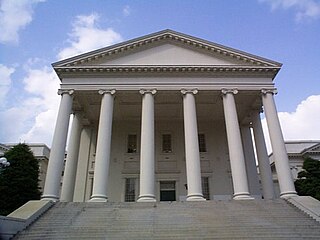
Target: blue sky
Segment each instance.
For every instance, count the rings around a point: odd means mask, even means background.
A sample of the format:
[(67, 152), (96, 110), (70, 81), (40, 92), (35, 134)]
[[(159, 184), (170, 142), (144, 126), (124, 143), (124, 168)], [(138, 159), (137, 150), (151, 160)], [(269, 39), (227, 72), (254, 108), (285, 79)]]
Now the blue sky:
[(83, 1), (67, 0), (0, 0), (0, 115), (0, 142), (44, 142), (50, 146), (59, 99), (56, 93), (60, 83), (51, 67), (52, 63), (62, 58), (81, 53), (168, 28), (267, 58), (283, 63), (283, 67), (275, 80), (279, 93), (276, 97), (276, 101), (285, 139), (320, 139), (320, 61), (320, 0), (206, 0), (201, 1), (181, 0), (144, 1), (98, 0)]

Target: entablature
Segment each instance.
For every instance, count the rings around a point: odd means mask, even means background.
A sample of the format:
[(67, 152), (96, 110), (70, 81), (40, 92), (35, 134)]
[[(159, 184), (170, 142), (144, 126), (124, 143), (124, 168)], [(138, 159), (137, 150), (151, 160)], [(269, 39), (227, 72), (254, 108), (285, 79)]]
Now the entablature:
[(192, 76), (207, 77), (217, 77), (221, 76), (228, 77), (240, 76), (255, 77), (269, 77), (273, 79), (280, 69), (280, 67), (246, 66), (228, 66), (224, 65), (220, 66), (154, 66), (136, 66), (138, 65), (130, 66), (131, 65), (125, 66), (103, 66), (84, 66), (62, 67), (54, 67), (60, 79), (67, 77), (77, 76), (88, 77), (94, 77), (105, 76), (103, 77), (128, 76), (133, 77), (142, 75), (146, 77), (155, 76), (183, 76), (192, 74)]

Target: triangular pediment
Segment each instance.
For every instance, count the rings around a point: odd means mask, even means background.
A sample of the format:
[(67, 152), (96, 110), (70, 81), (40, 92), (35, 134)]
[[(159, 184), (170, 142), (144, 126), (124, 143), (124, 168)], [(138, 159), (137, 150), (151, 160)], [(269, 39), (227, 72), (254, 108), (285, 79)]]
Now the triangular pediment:
[(147, 49), (142, 49), (133, 53), (119, 55), (114, 58), (103, 58), (97, 61), (92, 62), (91, 64), (96, 65), (222, 65), (243, 65), (244, 63), (231, 58), (220, 56), (217, 54), (208, 54), (203, 51), (197, 51), (193, 49), (180, 46), (170, 43), (163, 42), (163, 44), (157, 45)]
[(247, 53), (204, 40), (169, 30), (159, 32), (118, 44), (80, 55), (57, 62), (52, 65), (56, 68), (63, 67), (104, 66), (117, 66), (132, 65), (147, 66), (154, 65), (159, 66), (174, 65), (179, 66), (183, 65), (190, 66), (250, 66), (273, 67), (279, 68), (282, 64)]

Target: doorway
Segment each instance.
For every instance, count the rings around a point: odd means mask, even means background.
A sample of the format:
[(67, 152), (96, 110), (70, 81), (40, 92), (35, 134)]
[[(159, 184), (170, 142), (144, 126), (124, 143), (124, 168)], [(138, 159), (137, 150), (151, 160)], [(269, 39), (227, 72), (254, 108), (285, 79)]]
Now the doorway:
[(160, 181), (160, 201), (176, 201), (176, 182), (174, 181)]

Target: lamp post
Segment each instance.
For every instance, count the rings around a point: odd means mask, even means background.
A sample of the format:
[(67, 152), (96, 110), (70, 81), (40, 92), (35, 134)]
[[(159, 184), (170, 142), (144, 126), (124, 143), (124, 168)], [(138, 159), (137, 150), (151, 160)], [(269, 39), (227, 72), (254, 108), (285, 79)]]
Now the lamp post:
[(6, 167), (10, 166), (10, 161), (9, 163), (5, 157), (1, 157), (0, 160), (0, 169), (2, 169)]

